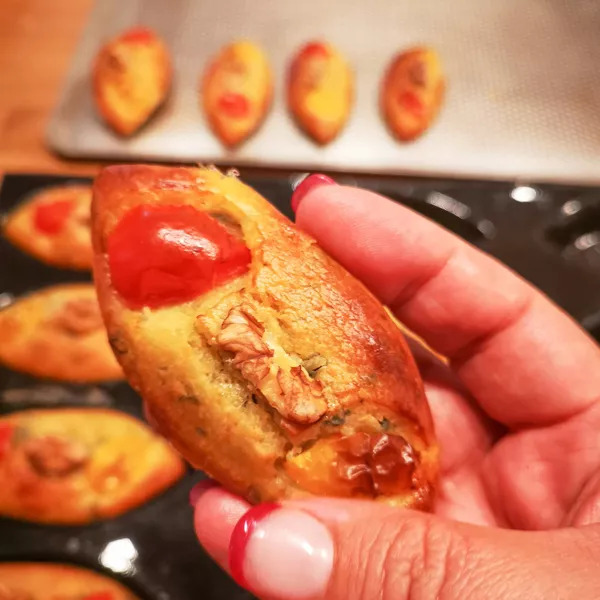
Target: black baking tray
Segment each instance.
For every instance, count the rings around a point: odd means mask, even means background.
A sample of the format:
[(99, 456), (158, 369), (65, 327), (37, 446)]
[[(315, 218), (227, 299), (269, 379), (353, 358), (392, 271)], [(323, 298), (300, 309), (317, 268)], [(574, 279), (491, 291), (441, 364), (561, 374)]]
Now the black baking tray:
[[(368, 188), (386, 195), (426, 215), (502, 261), (545, 292), (600, 340), (600, 189), (577, 186), (518, 184), (511, 182), (497, 182), (384, 178), (355, 178), (340, 176), (339, 182)], [(253, 597), (239, 588), (202, 552), (193, 534), (191, 509), (188, 505), (188, 490), (203, 474), (189, 472), (180, 482), (156, 498), (118, 518), (82, 527), (52, 527), (0, 519), (0, 560), (50, 560), (80, 564), (115, 576), (147, 600), (244, 599)], [(126, 383), (118, 383), (90, 386), (67, 385), (41, 381), (0, 367), (0, 413), (30, 406), (82, 405), (112, 406), (142, 419), (140, 399)], [(89, 275), (56, 269), (43, 265), (0, 238), (0, 295), (18, 296), (43, 286), (61, 282), (89, 280)], [(90, 180), (79, 178), (32, 175), (6, 175), (0, 193), (0, 216), (32, 193), (48, 186)], [(241, 176), (288, 216), (292, 217), (289, 201), (297, 176), (247, 177)], [(139, 554), (130, 573), (111, 573), (101, 564), (100, 555), (109, 542), (126, 538), (130, 539)]]

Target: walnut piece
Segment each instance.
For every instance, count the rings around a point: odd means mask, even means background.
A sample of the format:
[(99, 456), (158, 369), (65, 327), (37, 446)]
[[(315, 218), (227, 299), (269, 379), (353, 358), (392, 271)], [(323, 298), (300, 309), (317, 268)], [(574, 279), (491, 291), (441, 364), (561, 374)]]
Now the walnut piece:
[(276, 352), (263, 340), (264, 328), (252, 315), (248, 306), (243, 306), (232, 308), (223, 323), (217, 338), (217, 343), (221, 349), (233, 353), (233, 365), (239, 369), (243, 377), (249, 381), (262, 395), (271, 407), (275, 409), (283, 418), (293, 422), (304, 424), (316, 422), (326, 411), (327, 405), (323, 396), (321, 383), (310, 378), (308, 372), (281, 349)]
[(63, 305), (56, 315), (52, 319), (52, 323), (70, 335), (81, 335), (90, 333), (103, 327), (103, 322), (97, 302), (91, 298), (78, 298), (69, 301)]
[(33, 469), (40, 475), (50, 477), (63, 477), (69, 475), (83, 467), (89, 459), (88, 449), (81, 443), (49, 435), (42, 437), (29, 439), (23, 443), (23, 450)]
[(341, 438), (338, 443), (339, 449), (339, 459), (337, 465), (338, 476), (354, 484), (356, 489), (373, 495), (394, 493), (394, 490), (401, 490), (410, 488), (415, 467), (416, 459), (413, 448), (403, 437), (384, 434), (371, 435), (364, 433), (357, 433), (350, 436)]

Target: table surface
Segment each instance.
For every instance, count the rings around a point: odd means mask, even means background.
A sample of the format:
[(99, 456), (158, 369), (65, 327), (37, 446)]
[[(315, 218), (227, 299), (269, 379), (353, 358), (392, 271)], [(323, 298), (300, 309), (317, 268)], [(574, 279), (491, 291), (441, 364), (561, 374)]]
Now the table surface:
[(48, 120), (56, 102), (67, 70), (87, 16), (94, 0), (1, 0), (0, 5), (0, 176), (10, 171), (53, 173), (53, 172), (94, 174), (98, 168), (98, 163), (66, 161), (52, 154), (46, 147), (44, 137)]

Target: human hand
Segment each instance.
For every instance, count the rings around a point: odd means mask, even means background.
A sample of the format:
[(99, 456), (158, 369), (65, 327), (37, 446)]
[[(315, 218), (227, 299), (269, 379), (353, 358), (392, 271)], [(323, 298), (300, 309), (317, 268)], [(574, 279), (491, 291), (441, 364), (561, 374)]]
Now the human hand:
[(392, 508), (375, 502), (321, 498), (252, 507), (217, 486), (201, 485), (192, 491), (197, 537), (211, 556), (243, 585), (264, 599), (278, 600), (333, 599), (414, 599), (600, 598), (600, 348), (556, 306), (508, 269), (412, 211), (370, 192), (331, 184), (321, 176), (311, 176), (296, 190), (293, 201), (299, 226), (317, 239), (320, 245), (363, 282), (411, 329), (450, 361), (448, 367), (431, 358), (419, 363), (441, 448), (441, 481), (434, 515)]

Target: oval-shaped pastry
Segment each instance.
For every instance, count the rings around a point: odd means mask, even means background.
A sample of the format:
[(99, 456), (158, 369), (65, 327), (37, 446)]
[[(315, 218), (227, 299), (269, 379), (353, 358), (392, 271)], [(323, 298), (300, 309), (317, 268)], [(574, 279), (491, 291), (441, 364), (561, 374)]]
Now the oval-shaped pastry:
[(130, 382), (142, 395), (158, 428), (193, 465), (252, 502), (319, 494), (377, 499), (394, 504), (424, 508), (431, 507), (437, 471), (437, 447), (430, 413), (417, 369), (400, 330), (376, 298), (362, 285), (258, 194), (234, 177), (213, 170), (141, 166), (121, 166), (104, 169), (94, 183), (93, 215), (94, 271), (102, 310), (111, 338), (118, 340), (120, 361)]
[(184, 471), (183, 462), (174, 450), (162, 439), (141, 422), (117, 410), (82, 408), (63, 408), (19, 411), (0, 417), (0, 515), (35, 522), (76, 525), (117, 516), (143, 503), (168, 487), (181, 477)]
[(122, 372), (107, 339), (93, 284), (81, 283), (56, 285), (40, 290), (18, 299), (12, 304), (0, 310), (0, 329), (2, 336), (0, 347), (0, 362), (13, 369), (39, 377), (80, 383), (119, 379), (123, 376)]
[(266, 55), (260, 46), (249, 41), (243, 40), (227, 45), (210, 63), (205, 73), (202, 84), (202, 101), (205, 113), (211, 128), (224, 145), (231, 147), (238, 145), (256, 131), (264, 119), (271, 103), (273, 87), (271, 69)]
[(114, 131), (125, 136), (131, 135), (147, 122), (160, 105), (165, 101), (171, 85), (172, 71), (170, 58), (166, 45), (156, 33), (146, 27), (136, 27), (124, 32), (104, 45), (98, 53), (93, 68), (93, 87), (95, 103), (101, 116)]
[(381, 88), (380, 96), (381, 110), (389, 129), (396, 138), (402, 141), (413, 141), (427, 130), (438, 115), (443, 99), (445, 88), (445, 80), (438, 54), (432, 48), (415, 48), (401, 53), (393, 59), (385, 74)]
[(288, 83), (288, 103), (290, 110), (300, 127), (319, 144), (327, 144), (335, 138), (346, 124), (351, 108), (353, 97), (353, 74), (346, 60), (331, 44), (322, 42), (310, 42), (301, 48), (292, 61), (289, 72)]
[(2, 562), (0, 566), (0, 599), (5, 600), (135, 600), (139, 598), (117, 581), (87, 569), (65, 564), (41, 562)]
[(21, 249), (47, 264), (63, 268), (83, 270), (91, 269), (92, 261), (91, 232), (90, 234), (91, 187), (84, 185), (65, 185), (42, 190), (23, 202), (7, 215), (3, 230), (5, 237)]

